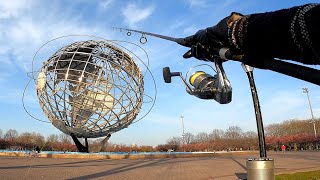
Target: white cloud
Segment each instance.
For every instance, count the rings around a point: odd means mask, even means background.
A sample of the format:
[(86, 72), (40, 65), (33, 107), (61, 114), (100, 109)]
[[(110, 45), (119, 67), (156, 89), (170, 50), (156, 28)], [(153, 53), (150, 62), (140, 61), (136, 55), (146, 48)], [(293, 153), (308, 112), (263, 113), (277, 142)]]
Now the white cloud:
[(28, 42), (29, 44), (30, 42), (32, 43), (41, 41), (43, 37), (45, 32), (43, 30), (40, 24), (37, 24), (30, 19), (20, 18), (16, 23), (8, 24), (10, 25), (7, 29), (6, 34), (7, 32), (7, 37), (10, 41), (8, 42), (13, 43), (22, 43), (24, 44)]
[(191, 8), (192, 7), (202, 7), (206, 6), (207, 3), (206, 0), (188, 0), (188, 2)]
[(11, 17), (15, 17), (21, 15), (23, 9), (31, 8), (33, 1), (29, 0), (1, 0), (0, 3), (1, 4), (0, 9), (0, 19), (8, 18)]
[(154, 7), (153, 6), (145, 7), (146, 8), (139, 7), (135, 4), (128, 4), (127, 6), (122, 9), (122, 15), (124, 16), (125, 20), (126, 23), (131, 27), (135, 26), (138, 23), (146, 19), (153, 13), (154, 9)]
[(237, 1), (233, 0), (227, 0), (220, 2), (215, 2), (213, 3), (212, 1), (202, 0), (187, 0), (187, 2), (191, 8), (196, 8), (213, 7), (211, 6), (215, 7), (220, 10), (224, 10), (232, 5)]
[[(47, 14), (46, 22), (39, 19), (34, 18), (35, 14), (22, 15), (12, 21), (7, 21), (0, 24), (0, 26), (7, 28), (0, 28), (0, 34), (4, 35), (0, 37), (0, 42), (6, 42), (5, 46), (0, 44), (0, 47), (4, 46), (0, 52), (0, 56), (5, 57), (10, 55), (15, 57), (15, 61), (18, 65), (23, 67), (26, 71), (30, 71), (31, 64), (30, 64), (34, 54), (42, 45), (48, 41), (53, 39), (59, 37), (72, 34), (83, 35), (92, 35), (96, 34), (99, 36), (103, 36), (107, 38), (112, 33), (108, 33), (108, 30), (97, 27), (91, 27), (83, 25), (77, 18), (79, 18), (75, 16), (71, 16), (64, 19), (55, 16), (55, 12), (52, 12), (52, 14), (48, 13)], [(41, 14), (46, 12), (38, 12), (37, 15), (41, 16)]]
[(110, 7), (110, 5), (115, 1), (113, 0), (104, 0), (99, 2), (99, 7), (103, 9), (106, 9)]

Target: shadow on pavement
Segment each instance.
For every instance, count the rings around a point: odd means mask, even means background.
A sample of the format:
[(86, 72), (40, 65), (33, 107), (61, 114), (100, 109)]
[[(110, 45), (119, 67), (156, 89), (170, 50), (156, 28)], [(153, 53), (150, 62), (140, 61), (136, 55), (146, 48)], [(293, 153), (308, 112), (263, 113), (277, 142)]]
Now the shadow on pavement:
[[(235, 173), (235, 175), (236, 175), (238, 179), (246, 179), (247, 177), (247, 173)], [(231, 159), (235, 162), (241, 167), (245, 170), (247, 170), (245, 165), (244, 165), (232, 157)]]
[(238, 179), (245, 180), (247, 177), (247, 173), (235, 173), (235, 175), (236, 175)]
[(107, 176), (112, 174), (125, 172), (131, 170), (140, 169), (138, 168), (149, 167), (161, 163), (165, 162), (171, 159), (167, 158), (165, 159), (161, 159), (153, 160), (153, 162), (145, 164), (140, 164), (145, 162), (146, 161), (142, 162), (138, 162), (134, 164), (126, 165), (121, 167), (117, 167), (106, 171), (93, 174), (89, 175), (82, 176), (73, 178), (70, 178), (70, 180), (85, 179), (92, 179)]

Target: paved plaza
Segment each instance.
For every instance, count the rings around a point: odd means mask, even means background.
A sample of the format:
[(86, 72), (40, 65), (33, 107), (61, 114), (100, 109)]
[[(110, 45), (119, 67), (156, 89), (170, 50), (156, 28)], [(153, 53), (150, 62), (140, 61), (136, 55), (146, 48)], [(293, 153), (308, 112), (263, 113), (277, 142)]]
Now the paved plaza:
[[(83, 159), (63, 159), (45, 158), (23, 157), (0, 157), (0, 179), (20, 179), (106, 179), (125, 180), (123, 179), (146, 180), (168, 180), (172, 179), (181, 180), (198, 180), (221, 179), (231, 180), (234, 179), (242, 179), (246, 177), (246, 160), (250, 157), (258, 157), (251, 155), (224, 156), (218, 157), (202, 157), (180, 158), (150, 159), (141, 159), (137, 160), (127, 159), (118, 160), (106, 159), (101, 160)], [(301, 171), (320, 170), (320, 152), (270, 152), (268, 156), (275, 159), (275, 174), (290, 173)]]

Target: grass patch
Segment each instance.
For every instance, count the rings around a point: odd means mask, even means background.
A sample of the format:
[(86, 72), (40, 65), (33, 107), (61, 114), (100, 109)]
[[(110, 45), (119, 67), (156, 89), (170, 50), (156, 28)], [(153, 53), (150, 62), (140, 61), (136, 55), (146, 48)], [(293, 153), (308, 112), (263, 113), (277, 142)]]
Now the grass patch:
[(320, 180), (320, 170), (316, 171), (302, 172), (299, 172), (291, 174), (283, 174), (277, 175), (275, 176), (275, 180)]

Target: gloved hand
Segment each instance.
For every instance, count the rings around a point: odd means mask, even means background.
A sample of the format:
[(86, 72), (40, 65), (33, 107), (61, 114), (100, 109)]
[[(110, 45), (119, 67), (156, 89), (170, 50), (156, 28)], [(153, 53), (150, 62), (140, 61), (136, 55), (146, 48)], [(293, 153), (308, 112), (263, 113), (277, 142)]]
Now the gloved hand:
[(212, 60), (214, 55), (213, 52), (212, 48), (217, 48), (219, 49), (223, 47), (229, 47), (232, 45), (229, 43), (228, 34), (228, 29), (232, 24), (234, 21), (243, 16), (241, 14), (233, 12), (231, 15), (223, 19), (216, 25), (215, 26), (206, 28), (207, 29), (200, 30), (195, 34), (191, 36), (189, 36), (183, 39), (187, 42), (187, 43), (192, 44), (191, 49), (185, 53), (183, 57), (186, 58), (194, 57), (198, 59), (208, 61)]

